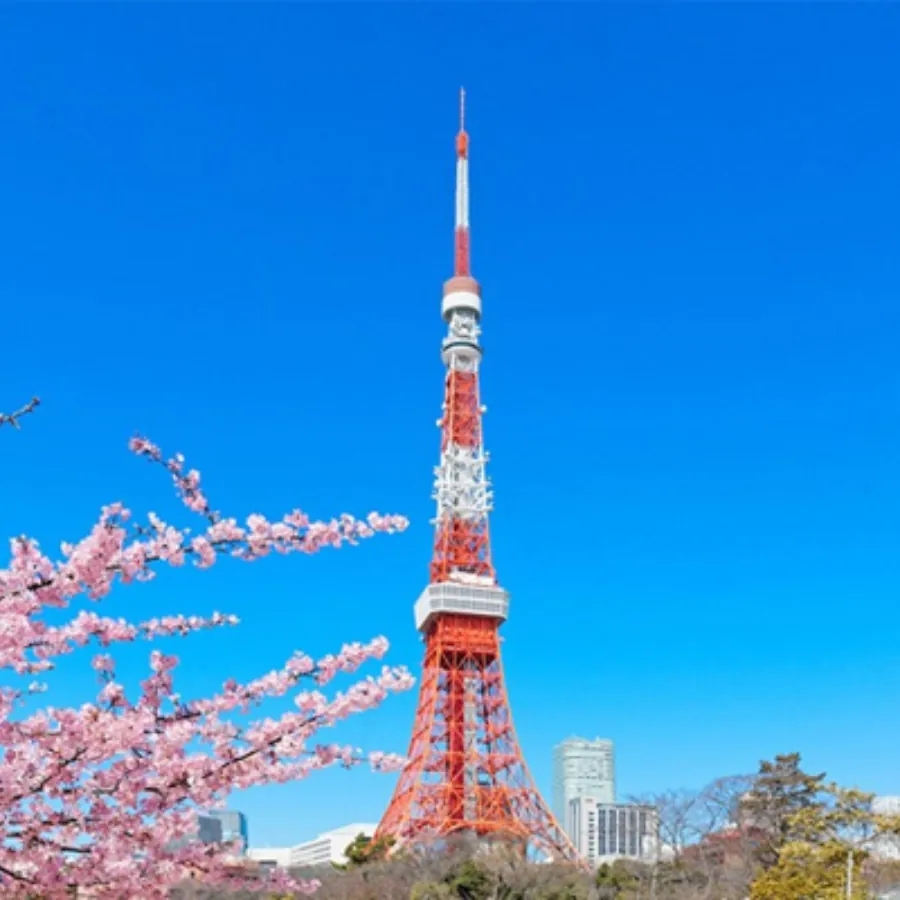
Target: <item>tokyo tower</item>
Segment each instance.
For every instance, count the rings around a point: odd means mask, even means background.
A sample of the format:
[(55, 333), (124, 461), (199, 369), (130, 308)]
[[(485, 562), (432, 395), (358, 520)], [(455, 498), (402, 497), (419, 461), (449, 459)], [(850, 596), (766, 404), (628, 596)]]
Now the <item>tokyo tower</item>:
[(397, 847), (468, 833), (486, 839), (506, 837), (546, 856), (576, 861), (579, 855), (546, 806), (527, 769), (514, 729), (501, 664), (499, 629), (508, 616), (509, 595), (497, 582), (490, 549), (488, 521), (492, 498), (482, 438), (481, 418), (484, 411), (479, 394), (481, 291), (470, 270), (468, 157), (469, 141), (464, 122), (464, 91), (460, 95), (460, 128), (456, 141), (455, 270), (443, 289), (442, 313), (449, 329), (441, 347), (446, 373), (442, 411), (440, 464), (435, 468), (435, 536), (429, 583), (415, 604), (415, 621), (425, 643), (424, 664), (408, 759), (374, 839), (393, 838)]

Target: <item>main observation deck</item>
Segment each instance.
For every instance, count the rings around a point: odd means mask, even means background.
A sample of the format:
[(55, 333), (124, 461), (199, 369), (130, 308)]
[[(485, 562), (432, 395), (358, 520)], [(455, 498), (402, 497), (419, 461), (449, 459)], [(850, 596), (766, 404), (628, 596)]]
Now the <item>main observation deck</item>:
[(416, 627), (421, 632), (427, 632), (434, 617), (440, 614), (452, 614), (483, 617), (504, 621), (508, 618), (509, 606), (509, 593), (495, 584), (478, 584), (473, 577), (473, 583), (463, 583), (452, 581), (429, 584), (418, 598), (414, 608)]

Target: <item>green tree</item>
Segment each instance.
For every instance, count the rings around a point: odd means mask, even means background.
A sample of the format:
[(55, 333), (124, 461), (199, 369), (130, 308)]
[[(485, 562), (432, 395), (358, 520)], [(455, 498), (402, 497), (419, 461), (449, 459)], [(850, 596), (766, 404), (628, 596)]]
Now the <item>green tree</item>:
[(757, 852), (759, 861), (764, 868), (770, 868), (778, 862), (780, 850), (794, 838), (793, 830), (797, 814), (806, 811), (814, 813), (822, 806), (820, 795), (823, 789), (825, 774), (809, 775), (800, 768), (801, 758), (799, 753), (775, 756), (774, 761), (763, 761), (750, 790), (740, 803), (744, 822), (758, 833), (759, 839)]
[[(848, 848), (842, 843), (834, 840), (821, 845), (797, 840), (785, 844), (775, 865), (761, 873), (751, 886), (750, 900), (845, 900), (847, 893)], [(855, 900), (867, 900), (872, 896), (866, 883), (860, 877), (853, 880), (851, 897)], [(858, 871), (856, 864), (858, 860), (854, 853), (854, 869)]]
[(345, 850), (346, 864), (334, 864), (334, 868), (345, 871), (375, 862), (379, 862), (386, 859), (395, 842), (392, 837), (382, 837), (374, 841), (363, 833), (359, 833)]
[(452, 875), (449, 882), (451, 888), (461, 900), (489, 900), (493, 894), (494, 880), (489, 873), (475, 861), (470, 859), (461, 863)]
[(861, 900), (872, 896), (864, 865), (872, 839), (885, 834), (900, 834), (900, 817), (875, 814), (872, 809), (873, 795), (829, 784), (821, 785), (814, 801), (803, 804), (786, 820), (785, 831), (791, 836), (779, 849), (775, 864), (762, 871), (752, 885), (750, 900), (842, 900), (847, 897), (848, 877), (851, 882), (852, 890), (849, 896)]
[(618, 861), (611, 865), (604, 863), (598, 869), (595, 876), (595, 883), (599, 900), (623, 900), (632, 896), (638, 884), (638, 880), (632, 872), (622, 863)]

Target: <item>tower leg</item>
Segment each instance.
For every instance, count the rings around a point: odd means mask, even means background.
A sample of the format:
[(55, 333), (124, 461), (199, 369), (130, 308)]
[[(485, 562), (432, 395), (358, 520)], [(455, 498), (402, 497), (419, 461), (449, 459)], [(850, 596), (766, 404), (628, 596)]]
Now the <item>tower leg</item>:
[(484, 839), (515, 841), (525, 854), (530, 845), (545, 856), (574, 861), (578, 859), (576, 850), (549, 811), (528, 772), (515, 735), (503, 678), (496, 619), (448, 614), (438, 617), (426, 638), (425, 663), (408, 763), (399, 779), (393, 797), (378, 830), (377, 837), (392, 836), (396, 842), (395, 847), (442, 838), (467, 830)]

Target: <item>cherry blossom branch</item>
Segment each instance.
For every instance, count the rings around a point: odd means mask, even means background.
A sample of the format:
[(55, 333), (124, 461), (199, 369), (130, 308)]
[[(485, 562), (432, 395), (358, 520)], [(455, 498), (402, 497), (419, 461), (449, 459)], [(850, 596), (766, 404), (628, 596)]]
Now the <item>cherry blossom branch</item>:
[[(334, 764), (350, 767), (367, 759), (377, 771), (396, 771), (404, 760), (376, 752), (365, 756), (354, 748), (335, 744), (307, 746), (315, 731), (380, 704), (390, 693), (409, 689), (413, 681), (406, 670), (386, 668), (328, 700), (317, 691), (299, 693), (294, 702), (298, 710), (242, 728), (222, 716), (286, 694), (305, 677), (323, 686), (341, 672), (352, 673), (367, 659), (382, 657), (388, 642), (378, 637), (367, 645), (348, 644), (338, 653), (316, 661), (297, 653), (280, 669), (244, 685), (227, 681), (220, 692), (205, 700), (182, 704), (171, 679), (177, 660), (156, 651), (151, 656), (152, 675), (144, 682), (138, 702), (129, 704), (123, 687), (115, 682), (112, 660), (104, 655), (93, 660), (103, 683), (99, 704), (75, 710), (50, 710), (19, 722), (0, 722), (0, 743), (5, 749), (0, 770), (0, 828), (6, 839), (0, 849), (0, 864), (32, 891), (51, 898), (58, 883), (23, 870), (15, 861), (54, 854), (65, 863), (65, 884), (108, 887), (112, 871), (118, 889), (132, 867), (113, 864), (103, 837), (111, 832), (127, 838), (120, 852), (152, 856), (163, 867), (196, 865), (197, 856), (168, 850), (164, 845), (189, 829), (185, 823), (198, 807), (217, 806), (228, 789), (297, 779)], [(204, 848), (196, 850), (206, 862), (206, 878), (222, 872), (228, 848), (220, 848), (219, 858)], [(164, 893), (144, 894), (134, 882), (129, 896), (162, 897)], [(199, 741), (210, 749), (187, 752), (187, 743)], [(176, 715), (164, 714), (164, 706), (175, 703)], [(293, 884), (295, 890), (311, 890), (315, 885)], [(80, 842), (73, 860), (68, 849)], [(89, 748), (102, 746), (100, 758)]]
[(370, 514), (364, 522), (345, 514), (328, 522), (314, 521), (297, 509), (273, 523), (257, 513), (248, 517), (244, 526), (212, 509), (200, 486), (200, 474), (197, 470), (184, 471), (184, 457), (177, 455), (167, 461), (157, 446), (142, 438), (133, 438), (129, 445), (132, 452), (166, 468), (184, 505), (207, 521), (204, 531), (191, 537), (190, 529), (177, 529), (150, 512), (147, 526), (131, 526), (131, 512), (119, 503), (105, 507), (90, 534), (75, 545), (63, 544), (64, 559), (56, 563), (40, 552), (37, 542), (22, 536), (11, 541), (12, 561), (8, 569), (0, 571), (0, 610), (9, 617), (15, 640), (0, 641), (0, 668), (11, 668), (21, 674), (41, 672), (53, 667), (50, 660), (96, 639), (103, 645), (145, 637), (184, 635), (200, 629), (237, 624), (237, 618), (216, 613), (210, 618), (171, 616), (135, 625), (83, 612), (65, 626), (50, 627), (37, 616), (46, 607), (65, 607), (79, 594), (96, 601), (108, 595), (117, 580), (125, 584), (154, 578), (153, 564), (162, 563), (179, 568), (190, 558), (198, 568), (210, 568), (222, 554), (253, 562), (275, 552), (312, 554), (322, 549), (356, 543), (375, 534), (400, 532), (409, 525), (403, 516)]
[(9, 414), (4, 413), (0, 413), (0, 428), (7, 423), (17, 430), (20, 430), (19, 420), (26, 415), (34, 412), (40, 404), (40, 399), (36, 396), (23, 406)]
[[(405, 761), (396, 755), (315, 741), (319, 731), (381, 704), (392, 693), (408, 690), (414, 681), (405, 669), (387, 667), (328, 698), (319, 690), (342, 673), (353, 673), (366, 661), (383, 658), (389, 646), (383, 637), (364, 644), (352, 643), (316, 661), (298, 652), (279, 669), (245, 684), (229, 681), (210, 697), (184, 701), (175, 690), (173, 674), (178, 659), (153, 651), (150, 672), (134, 702), (117, 678), (112, 658), (101, 654), (92, 661), (103, 686), (95, 702), (72, 708), (48, 707), (23, 718), (12, 713), (43, 686), (34, 682), (26, 691), (0, 685), (0, 893), (6, 898), (68, 899), (74, 889), (96, 889), (103, 896), (163, 900), (171, 886), (195, 871), (210, 883), (310, 892), (315, 882), (294, 882), (284, 876), (247, 885), (248, 872), (235, 870), (227, 845), (175, 844), (195, 828), (197, 809), (217, 806), (235, 789), (299, 779), (330, 765), (355, 766), (367, 760), (376, 771), (397, 771)], [(165, 459), (157, 446), (135, 437), (131, 450), (166, 469), (183, 504), (205, 521), (200, 534), (171, 526), (151, 512), (145, 525), (135, 525), (121, 504), (105, 507), (90, 533), (75, 545), (62, 545), (62, 560), (52, 561), (27, 537), (13, 539), (11, 564), (0, 572), (0, 669), (15, 674), (46, 671), (56, 658), (92, 642), (108, 645), (238, 623), (235, 617), (216, 613), (208, 617), (172, 615), (135, 624), (82, 610), (64, 624), (50, 626), (41, 615), (50, 608), (67, 608), (77, 596), (100, 601), (116, 584), (150, 580), (161, 563), (180, 568), (188, 560), (205, 569), (225, 554), (252, 562), (274, 553), (311, 552), (406, 528), (404, 517), (371, 515), (363, 522), (347, 516), (316, 523), (297, 510), (274, 522), (252, 514), (243, 526), (210, 506), (195, 470), (185, 471), (183, 457)], [(267, 700), (284, 697), (309, 679), (316, 687), (294, 695), (294, 710), (241, 725), (234, 720)]]

